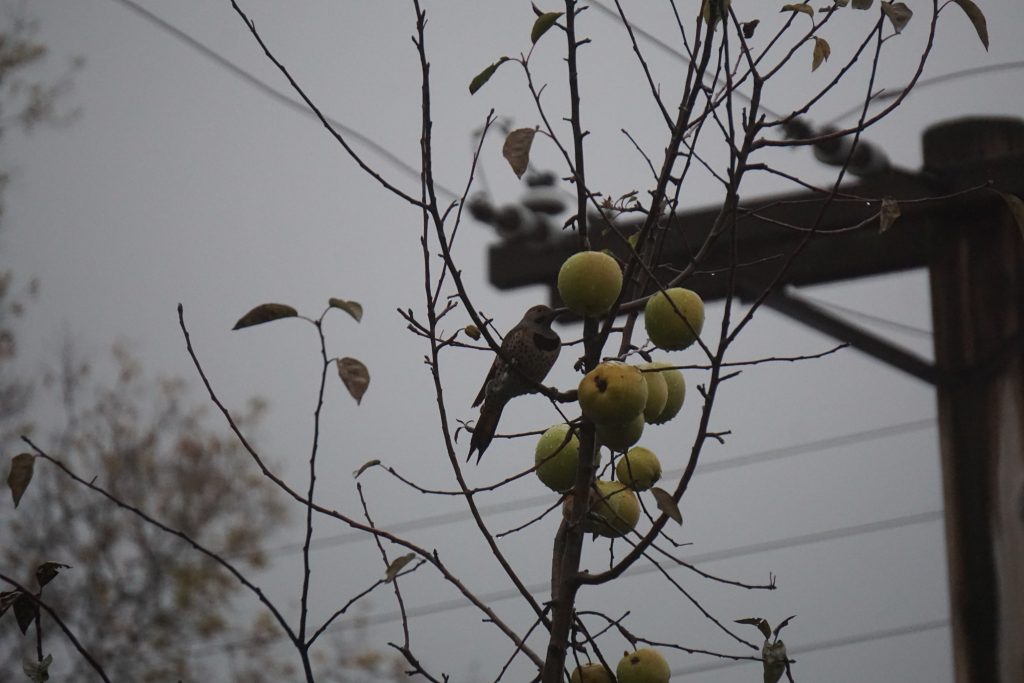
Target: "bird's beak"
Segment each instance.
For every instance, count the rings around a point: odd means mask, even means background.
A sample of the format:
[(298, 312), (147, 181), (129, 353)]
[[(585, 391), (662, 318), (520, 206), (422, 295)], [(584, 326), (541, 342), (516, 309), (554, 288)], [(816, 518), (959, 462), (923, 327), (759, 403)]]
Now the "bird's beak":
[(572, 312), (566, 307), (560, 307), (552, 309), (552, 320), (557, 320), (561, 317), (566, 316)]

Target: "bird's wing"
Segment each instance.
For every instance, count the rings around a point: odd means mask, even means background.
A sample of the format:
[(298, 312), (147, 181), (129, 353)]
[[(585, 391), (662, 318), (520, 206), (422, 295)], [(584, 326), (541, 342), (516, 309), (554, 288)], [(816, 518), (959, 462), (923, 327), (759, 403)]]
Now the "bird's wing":
[(500, 357), (495, 356), (493, 363), (484, 381), (482, 386), (471, 407), (477, 407), (483, 402), (486, 397), (486, 393), (487, 387), (490, 382), (495, 376), (501, 363)]

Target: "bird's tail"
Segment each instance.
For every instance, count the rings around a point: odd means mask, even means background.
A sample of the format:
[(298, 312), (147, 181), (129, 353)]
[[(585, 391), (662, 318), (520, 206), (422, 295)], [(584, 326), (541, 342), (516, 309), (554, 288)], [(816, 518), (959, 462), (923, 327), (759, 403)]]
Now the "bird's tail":
[(473, 429), (467, 461), (471, 460), (473, 453), (477, 452), (477, 463), (479, 463), (482, 455), (489, 445), (495, 433), (503, 410), (504, 404), (493, 400), (489, 401), (485, 400), (481, 409), (480, 415)]

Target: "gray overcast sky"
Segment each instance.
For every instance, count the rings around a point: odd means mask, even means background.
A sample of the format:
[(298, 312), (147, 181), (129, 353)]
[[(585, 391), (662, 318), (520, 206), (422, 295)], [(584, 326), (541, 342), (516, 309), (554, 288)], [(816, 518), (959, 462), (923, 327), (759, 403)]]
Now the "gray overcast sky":
[[(354, 468), (377, 457), (427, 486), (449, 482), (421, 340), (406, 332), (396, 307), (419, 309), (423, 300), (418, 215), (360, 172), (317, 123), (272, 99), (115, 0), (33, 2), (54, 71), (75, 55), (88, 60), (66, 102), (84, 113), (70, 128), (11, 138), (6, 161), (14, 167), (1, 253), (22, 277), (39, 276), (44, 290), (25, 328), (26, 372), (52, 361), (65, 326), (87, 352), (128, 338), (151, 369), (195, 379), (177, 326), (175, 307), (181, 301), (205, 367), (228, 405), (239, 406), (252, 393), (270, 397), (271, 413), (259, 439), (294, 483), (302, 481), (319, 360), (312, 329), (293, 321), (232, 333), (232, 322), (258, 302), (281, 301), (316, 316), (331, 295), (361, 301), (367, 311), (361, 326), (340, 315), (327, 325), (332, 354), (360, 357), (373, 373), (370, 391), (358, 409), (338, 385), (329, 390), (323, 456), (324, 503), (354, 509)], [(730, 589), (676, 571), (686, 588), (721, 619), (799, 615), (786, 632), (798, 681), (952, 681), (942, 524), (933, 514), (942, 507), (932, 390), (915, 380), (851, 351), (806, 364), (753, 368), (726, 386), (712, 426), (733, 432), (723, 446), (708, 444), (703, 463), (715, 467), (750, 454), (768, 452), (774, 457), (700, 475), (683, 504), (686, 526), (673, 534), (714, 573), (755, 583), (775, 574), (781, 590), (766, 594)], [(249, 1), (243, 4), (269, 44), (325, 112), (373, 139), (410, 164), (417, 160), (419, 89), (411, 2)], [(532, 14), (528, 2), (450, 0), (426, 3), (432, 69), (437, 178), (451, 188), (465, 185), (473, 134), (491, 107), (519, 127), (539, 123), (518, 71), (508, 66), (472, 99), (465, 88), (473, 74), (502, 54), (516, 54), (527, 47)], [(582, 53), (583, 93), (591, 186), (612, 195), (646, 187), (646, 165), (618, 130), (627, 127), (649, 150), (660, 150), (658, 121), (623, 31), (593, 9), (581, 18), (581, 30), (595, 42)], [(1017, 115), (1024, 110), (1020, 71), (1014, 69), (923, 89), (867, 136), (903, 167), (918, 168), (920, 133), (932, 123), (971, 114)], [(667, 583), (647, 572), (584, 595), (581, 603), (613, 614), (632, 609), (630, 628), (646, 636), (698, 648), (735, 648)], [(455, 681), (486, 680), (511, 651), (500, 635), (467, 608), (414, 618), (413, 646), (432, 671), (450, 671)], [(986, 53), (958, 7), (944, 12), (926, 78), (974, 66), (1024, 60), (1020, 0), (979, 1), (988, 18), (992, 49)], [(225, 0), (136, 1), (268, 84), (293, 97)], [(919, 272), (818, 288), (810, 296), (922, 328), (930, 328), (927, 277)], [(476, 302), (506, 328), (547, 294), (541, 290), (501, 293), (486, 284), (485, 250), (493, 234), (467, 223), (456, 252)], [(314, 585), (321, 617), (382, 571), (375, 549), (363, 542), (318, 551)], [(439, 550), (475, 590), (485, 594), (508, 588), (468, 523), (410, 531), (414, 541)], [(796, 56), (785, 84), (766, 95), (766, 105), (783, 112), (830, 78), (874, 14), (848, 11), (848, 21), (829, 28), (833, 60), (811, 75), (809, 50)], [(766, 311), (735, 350), (736, 358), (818, 352), (833, 342)], [(415, 496), (376, 471), (362, 477), (381, 525), (462, 509), (457, 501)], [(917, 15), (902, 37), (889, 43), (878, 85), (898, 87), (911, 75), (931, 3), (911, 0)], [(528, 585), (545, 583), (554, 518), (504, 542)], [(453, 418), (475, 418), (469, 406), (491, 358), (469, 353), (447, 359), (448, 399)], [(681, 418), (644, 438), (670, 471), (682, 467), (699, 408), (691, 399)], [(719, 551), (916, 515), (891, 528), (715, 560)], [(495, 203), (513, 202), (522, 192), (493, 137), (486, 146), (481, 178)], [(485, 483), (529, 466), (533, 445), (523, 442), (495, 444), (471, 480)], [(405, 586), (411, 607), (429, 608), (457, 597), (430, 572), (421, 569)], [(548, 40), (534, 55), (552, 108), (560, 107), (562, 68), (557, 40)], [(287, 605), (297, 594), (296, 557), (281, 555), (263, 581)], [(624, 2), (638, 26), (671, 40), (671, 23), (660, 3)], [(504, 428), (536, 428), (557, 420), (543, 400), (524, 399)], [(760, 680), (755, 665), (676, 677), (708, 683)], [(645, 43), (658, 79), (670, 90), (683, 67), (674, 58)], [(929, 336), (877, 325), (875, 329), (923, 354), (931, 354)], [(367, 155), (389, 179), (415, 195), (417, 180), (372, 152)], [(822, 119), (848, 110), (863, 93), (843, 89), (820, 105)], [(787, 152), (776, 160), (820, 180), (828, 176), (805, 153)], [(483, 503), (534, 498), (545, 490), (525, 479)], [(716, 184), (705, 177), (694, 181), (684, 200), (693, 207), (714, 201)], [(902, 424), (894, 431), (804, 450), (790, 446)], [(496, 529), (515, 527), (543, 508), (535, 507), (492, 516)], [(669, 658), (677, 673), (717, 664), (717, 660), (678, 654)], [(512, 599), (495, 605), (517, 628), (528, 625), (526, 612)], [(775, 22), (767, 3), (737, 0), (737, 11)], [(538, 140), (533, 159), (540, 168), (559, 168), (554, 150)], [(575, 382), (567, 353), (549, 379), (565, 387)], [(808, 646), (888, 633), (890, 637), (802, 653)], [(369, 631), (375, 645), (399, 637), (391, 621)], [(395, 605), (383, 593), (372, 598), (366, 613), (387, 615)], [(754, 178), (744, 196), (768, 193), (781, 186)], [(606, 545), (598, 542), (587, 553), (593, 567), (606, 561)], [(345, 530), (321, 522), (318, 533), (329, 537)], [(671, 356), (680, 363), (696, 360), (686, 352)], [(709, 308), (709, 329), (721, 313)], [(626, 647), (609, 639), (608, 653)]]

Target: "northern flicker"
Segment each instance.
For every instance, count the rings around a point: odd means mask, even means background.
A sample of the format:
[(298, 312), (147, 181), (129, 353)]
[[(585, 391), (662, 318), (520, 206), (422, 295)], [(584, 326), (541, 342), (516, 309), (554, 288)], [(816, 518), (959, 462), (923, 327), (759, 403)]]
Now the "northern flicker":
[(479, 418), (473, 430), (468, 459), (476, 452), (478, 462), (494, 436), (502, 412), (506, 404), (511, 398), (536, 391), (536, 384), (542, 382), (558, 357), (561, 346), (560, 336), (551, 328), (552, 321), (564, 311), (552, 309), (544, 305), (537, 305), (528, 309), (520, 322), (507, 333), (500, 346), (501, 354), (495, 358), (481, 389), (474, 402), (473, 408), (482, 405)]

